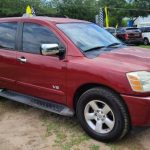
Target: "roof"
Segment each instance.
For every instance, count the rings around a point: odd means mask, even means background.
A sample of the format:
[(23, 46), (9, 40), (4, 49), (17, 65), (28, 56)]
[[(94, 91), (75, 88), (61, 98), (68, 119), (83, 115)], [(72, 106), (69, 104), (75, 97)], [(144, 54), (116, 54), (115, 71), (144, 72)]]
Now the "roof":
[(88, 22), (86, 21), (76, 19), (64, 18), (51, 17), (41, 16), (35, 16), (33, 17), (16, 17), (4, 18), (0, 18), (0, 20), (10, 20), (8, 21), (13, 20), (19, 20), (27, 18), (30, 19), (38, 20), (51, 22), (56, 23), (64, 23), (79, 22)]

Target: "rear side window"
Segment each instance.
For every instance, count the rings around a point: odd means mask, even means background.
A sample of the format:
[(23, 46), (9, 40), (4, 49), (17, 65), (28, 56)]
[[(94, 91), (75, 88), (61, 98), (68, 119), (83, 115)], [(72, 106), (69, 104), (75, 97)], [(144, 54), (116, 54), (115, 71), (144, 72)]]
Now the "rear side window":
[(58, 39), (54, 34), (54, 33), (45, 27), (37, 24), (29, 23), (24, 23), (23, 32), (23, 51), (29, 53), (37, 54), (41, 54), (41, 44), (51, 44), (55, 43), (56, 44), (60, 44), (59, 40)]
[(125, 29), (121, 28), (118, 28), (117, 31), (117, 33), (125, 33)]
[(3, 49), (11, 50), (15, 50), (15, 43), (16, 35), (17, 27), (17, 23), (0, 23), (0, 48)]
[(150, 32), (150, 27), (145, 27), (145, 32)]

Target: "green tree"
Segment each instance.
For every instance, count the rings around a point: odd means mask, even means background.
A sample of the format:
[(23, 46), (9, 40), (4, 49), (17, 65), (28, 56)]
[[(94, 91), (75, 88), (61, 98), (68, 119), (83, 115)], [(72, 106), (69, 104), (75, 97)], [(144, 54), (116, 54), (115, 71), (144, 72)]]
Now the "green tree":
[(12, 16), (21, 16), (25, 11), (26, 6), (30, 4), (31, 5), (37, 8), (40, 2), (39, 0), (36, 1), (36, 2), (28, 0), (0, 0), (0, 15), (1, 17)]
[(99, 1), (99, 6), (104, 7), (108, 6), (106, 7), (108, 7), (109, 23), (110, 26), (116, 26), (117, 24), (121, 26), (122, 24), (122, 20), (126, 15), (126, 14), (123, 10), (119, 9), (114, 9), (117, 8), (124, 8), (124, 7), (126, 4), (126, 0), (99, 0), (98, 3)]
[(37, 15), (50, 15), (56, 13), (55, 9), (53, 9), (51, 5), (48, 4), (50, 3), (46, 3), (40, 0), (0, 0), (0, 17), (15, 16), (22, 16), (25, 11), (27, 6), (29, 5), (33, 7), (34, 8)]
[[(58, 14), (60, 15), (67, 16), (71, 18), (84, 19), (84, 20), (93, 21), (94, 23), (95, 19), (95, 15), (98, 14), (99, 14), (100, 7), (104, 7), (102, 8), (106, 7), (104, 6), (116, 8), (117, 7), (124, 7), (126, 3), (126, 0), (90, 0), (58, 0), (54, 0), (55, 5), (57, 6)], [(110, 26), (116, 26), (116, 24), (121, 24), (122, 22), (122, 18), (126, 16), (125, 15), (124, 11), (121, 10), (109, 9), (108, 13), (109, 13)]]
[(134, 21), (138, 18), (136, 17), (142, 16), (140, 17), (145, 17), (149, 15), (150, 13), (150, 1), (148, 0), (131, 0), (126, 4), (126, 8), (128, 9), (132, 9), (127, 11), (126, 12), (126, 16), (130, 18)]
[(95, 16), (98, 12), (99, 7), (95, 4), (97, 4), (97, 1), (95, 0), (60, 0), (62, 1), (58, 0), (54, 0), (53, 3), (54, 1), (56, 8), (57, 6), (57, 13), (62, 16), (66, 16), (71, 18), (82, 19), (91, 21), (95, 21)]

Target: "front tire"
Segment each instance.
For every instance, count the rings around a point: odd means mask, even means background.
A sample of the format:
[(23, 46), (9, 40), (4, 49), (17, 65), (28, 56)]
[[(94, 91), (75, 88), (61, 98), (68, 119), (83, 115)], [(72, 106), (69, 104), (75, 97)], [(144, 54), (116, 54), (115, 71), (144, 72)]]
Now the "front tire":
[(99, 141), (107, 142), (111, 142), (121, 138), (123, 137), (129, 132), (130, 128), (130, 123), (128, 113), (126, 108), (119, 96), (117, 94), (106, 88), (101, 88), (97, 87), (99, 88), (93, 88), (87, 91), (81, 95), (77, 104), (76, 109), (77, 117), (81, 125), (88, 135), (95, 139)]
[(149, 40), (146, 38), (144, 38), (144, 45), (149, 45)]

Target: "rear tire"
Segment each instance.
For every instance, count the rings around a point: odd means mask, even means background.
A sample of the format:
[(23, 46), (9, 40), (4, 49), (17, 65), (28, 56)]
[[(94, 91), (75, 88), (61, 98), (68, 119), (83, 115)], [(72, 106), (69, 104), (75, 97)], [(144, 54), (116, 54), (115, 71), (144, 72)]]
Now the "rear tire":
[(121, 99), (117, 94), (106, 88), (100, 88), (99, 87), (90, 89), (89, 90), (82, 94), (77, 103), (76, 111), (77, 117), (82, 127), (88, 135), (95, 139), (99, 141), (108, 142), (116, 141), (117, 140), (122, 138), (129, 132), (130, 128), (130, 122), (127, 110), (124, 104)]

